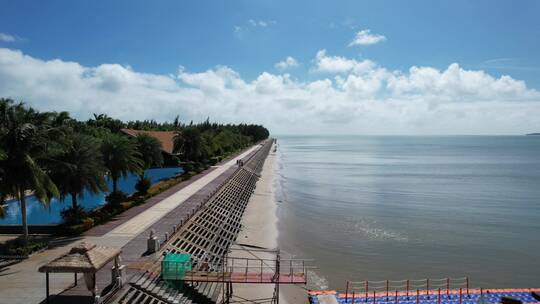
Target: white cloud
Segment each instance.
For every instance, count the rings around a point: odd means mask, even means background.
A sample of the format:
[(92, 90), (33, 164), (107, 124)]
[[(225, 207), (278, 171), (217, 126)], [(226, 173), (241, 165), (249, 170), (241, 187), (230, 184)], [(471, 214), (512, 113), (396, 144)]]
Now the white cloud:
[(247, 22), (250, 26), (255, 27), (267, 27), (271, 25), (273, 25), (277, 23), (275, 20), (269, 20), (267, 21), (263, 20), (259, 20), (249, 19)]
[(377, 34), (372, 34), (370, 29), (366, 29), (358, 32), (353, 40), (353, 41), (350, 42), (349, 46), (360, 45), (370, 45), (385, 41), (386, 39), (387, 38), (383, 35)]
[(252, 122), (265, 124), (275, 133), (432, 134), (493, 134), (525, 133), (540, 130), (540, 92), (527, 87), (525, 83), (507, 76), (494, 77), (482, 71), (464, 69), (457, 64), (452, 64), (441, 70), (430, 67), (412, 67), (406, 71), (390, 71), (371, 61), (360, 61), (338, 56), (330, 56), (323, 50), (316, 55), (313, 69), (326, 72), (314, 74), (318, 79), (303, 81), (293, 79), (288, 75), (263, 72), (253, 80), (244, 80), (238, 72), (222, 65), (196, 74), (179, 67), (177, 75), (166, 75), (142, 73), (118, 64), (104, 64), (93, 67), (84, 66), (78, 63), (60, 60), (43, 60), (26, 55), (20, 51), (0, 48), (0, 91), (3, 96), (22, 100), (41, 110), (69, 110), (75, 117), (86, 119), (94, 113), (104, 113), (123, 119), (143, 119), (172, 120), (177, 114), (185, 121), (200, 121), (207, 117), (224, 122)]
[(272, 21), (268, 22), (269, 21), (259, 20), (249, 19), (248, 22), (248, 24), (254, 27), (260, 26), (261, 27), (266, 27), (271, 23), (276, 21)]
[(351, 73), (359, 74), (368, 71), (372, 70), (376, 66), (374, 62), (367, 60), (358, 61), (354, 59), (349, 59), (344, 57), (336, 56), (326, 56), (326, 50), (319, 50), (316, 55), (314, 71), (318, 72), (329, 73)]
[(274, 20), (261, 20), (249, 19), (248, 21), (247, 19), (247, 24), (243, 26), (241, 25), (235, 25), (233, 28), (235, 35), (239, 38), (243, 38), (243, 34), (250, 32), (250, 30), (254, 30), (257, 28), (266, 28), (276, 24), (277, 22)]
[(0, 42), (14, 42), (21, 39), (18, 38), (18, 37), (8, 34), (0, 32)]
[(237, 38), (242, 39), (247, 31), (247, 29), (241, 26), (239, 26), (235, 25), (233, 28), (234, 33)]
[(290, 56), (289, 55), (286, 59), (279, 62), (275, 64), (275, 67), (280, 70), (285, 70), (289, 68), (293, 68), (299, 66), (299, 65), (298, 61), (294, 58)]
[(480, 63), (477, 67), (479, 68), (503, 70), (511, 70), (532, 71), (536, 71), (540, 70), (538, 67), (526, 64), (523, 60), (519, 60), (518, 58), (497, 58), (486, 60)]

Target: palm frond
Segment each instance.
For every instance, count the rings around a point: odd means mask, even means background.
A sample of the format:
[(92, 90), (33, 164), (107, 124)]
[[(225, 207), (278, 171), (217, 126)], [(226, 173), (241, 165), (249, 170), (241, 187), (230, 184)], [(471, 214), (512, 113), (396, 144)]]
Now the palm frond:
[(38, 166), (34, 160), (29, 156), (26, 157), (26, 162), (28, 165), (28, 167), (33, 174), (27, 178), (32, 179), (33, 189), (36, 196), (41, 203), (48, 205), (52, 197), (58, 197), (59, 195), (58, 189), (51, 179), (40, 166)]

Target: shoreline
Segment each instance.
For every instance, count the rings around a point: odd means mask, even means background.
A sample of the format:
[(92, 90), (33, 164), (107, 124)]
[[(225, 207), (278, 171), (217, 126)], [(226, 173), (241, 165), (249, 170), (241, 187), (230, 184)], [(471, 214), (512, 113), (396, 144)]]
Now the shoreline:
[[(274, 143), (271, 148), (262, 168), (261, 175), (254, 192), (248, 204), (241, 222), (243, 228), (239, 233), (234, 247), (242, 249), (234, 252), (230, 256), (239, 257), (245, 257), (267, 259), (275, 259), (275, 253), (256, 251), (259, 250), (273, 250), (278, 249), (278, 240), (279, 236), (278, 223), (279, 223), (277, 214), (278, 209), (274, 186), (276, 163), (276, 152), (273, 151), (277, 144)], [(233, 284), (233, 299), (264, 299), (271, 298), (273, 294), (275, 285), (271, 284)], [(306, 290), (299, 286), (295, 285), (280, 285), (280, 303), (308, 303), (308, 295)]]

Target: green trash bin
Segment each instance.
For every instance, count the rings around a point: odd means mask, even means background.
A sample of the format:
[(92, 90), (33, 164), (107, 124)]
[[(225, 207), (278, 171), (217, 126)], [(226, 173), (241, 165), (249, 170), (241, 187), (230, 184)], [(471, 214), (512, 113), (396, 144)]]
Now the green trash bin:
[(188, 254), (168, 253), (164, 258), (161, 264), (161, 268), (162, 278), (167, 281), (176, 281), (183, 280), (186, 272), (192, 269), (191, 256), (192, 255)]

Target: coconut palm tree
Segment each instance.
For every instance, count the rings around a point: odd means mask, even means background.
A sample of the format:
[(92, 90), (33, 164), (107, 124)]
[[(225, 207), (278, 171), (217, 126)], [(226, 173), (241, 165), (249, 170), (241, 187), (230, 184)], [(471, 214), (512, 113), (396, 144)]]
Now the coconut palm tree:
[(202, 150), (203, 146), (203, 142), (201, 132), (197, 128), (189, 126), (185, 128), (178, 132), (174, 139), (174, 147), (173, 149), (175, 153), (180, 153), (184, 161), (195, 161), (199, 160)]
[(141, 160), (141, 155), (137, 150), (136, 143), (123, 136), (112, 134), (105, 137), (101, 145), (101, 152), (103, 156), (104, 163), (112, 180), (113, 186), (113, 193), (118, 193), (118, 188), (117, 184), (120, 177), (126, 177), (131, 173), (141, 174), (143, 163)]
[(161, 166), (163, 163), (162, 146), (160, 141), (154, 137), (150, 136), (146, 134), (139, 134), (135, 139), (138, 153), (140, 153), (143, 164), (143, 169), (146, 170), (153, 166)]
[[(0, 218), (3, 218), (5, 215), (4, 208), (2, 208), (2, 204), (4, 204), (5, 199), (5, 195), (2, 193), (0, 193)], [(5, 177), (4, 176), (4, 172), (2, 168), (0, 168), (0, 186)], [(4, 151), (0, 149), (0, 161), (4, 160), (6, 156), (5, 152)]]
[(145, 176), (145, 170), (146, 170), (153, 166), (161, 166), (163, 163), (162, 146), (160, 141), (154, 137), (150, 136), (146, 134), (139, 134), (135, 139), (137, 147), (137, 150), (140, 154), (143, 165), (143, 169), (139, 175), (139, 180), (136, 185), (136, 189), (141, 193), (145, 194), (151, 185), (151, 181)]
[(0, 146), (5, 150), (5, 157), (0, 162), (0, 168), (4, 172), (0, 186), (0, 193), (4, 196), (9, 196), (19, 199), (21, 210), (24, 242), (28, 241), (27, 211), (26, 204), (26, 195), (28, 191), (33, 192), (40, 202), (46, 205), (50, 202), (51, 196), (58, 196), (57, 188), (42, 165), (42, 162), (48, 158), (46, 139), (50, 138), (49, 134), (50, 130), (47, 125), (47, 116), (42, 113), (38, 113), (31, 108), (25, 107), (22, 103), (14, 104), (12, 100), (2, 99), (0, 103), (0, 127), (2, 135), (0, 139)]
[(61, 152), (55, 157), (51, 177), (58, 187), (62, 199), (71, 196), (72, 211), (76, 211), (78, 208), (77, 198), (83, 198), (84, 189), (94, 194), (107, 191), (108, 189), (105, 177), (106, 169), (104, 165), (99, 142), (90, 136), (76, 133), (72, 133), (67, 136), (65, 145)]

